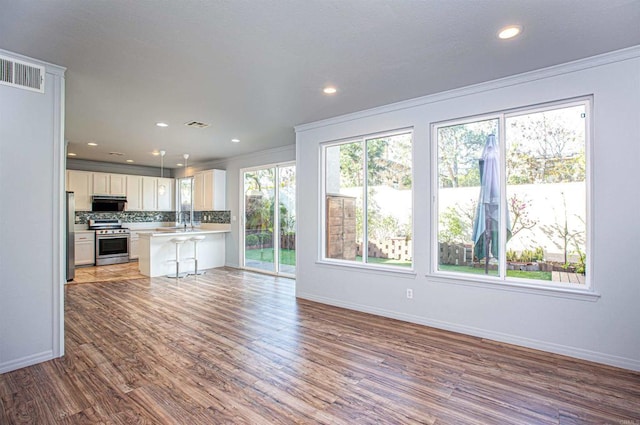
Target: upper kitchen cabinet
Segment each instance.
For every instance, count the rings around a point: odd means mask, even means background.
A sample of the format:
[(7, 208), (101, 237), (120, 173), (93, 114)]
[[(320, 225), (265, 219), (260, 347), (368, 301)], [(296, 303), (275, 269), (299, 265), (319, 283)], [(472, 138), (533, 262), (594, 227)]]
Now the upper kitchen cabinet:
[(126, 196), (126, 175), (119, 174), (99, 173), (93, 173), (93, 194), (100, 195), (119, 195)]
[(199, 211), (203, 211), (226, 210), (226, 171), (222, 170), (205, 170), (194, 174), (193, 191), (193, 196), (194, 210)]
[(91, 211), (91, 197), (93, 193), (93, 177), (94, 173), (85, 171), (67, 170), (66, 175), (66, 190), (75, 193), (75, 207), (76, 211)]
[(143, 176), (126, 175), (126, 194), (127, 198), (126, 211), (139, 211), (143, 210)]
[(174, 197), (173, 193), (174, 179), (168, 178), (146, 177), (142, 177), (142, 208), (146, 211), (173, 211), (174, 207)]

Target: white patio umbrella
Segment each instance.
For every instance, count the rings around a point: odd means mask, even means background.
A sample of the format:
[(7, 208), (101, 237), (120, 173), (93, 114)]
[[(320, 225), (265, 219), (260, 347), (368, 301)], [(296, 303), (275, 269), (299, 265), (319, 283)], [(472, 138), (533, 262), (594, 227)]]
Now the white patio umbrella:
[[(487, 138), (479, 163), (480, 169), (480, 194), (474, 221), (472, 238), (474, 242), (474, 255), (479, 259), (485, 259), (485, 273), (488, 273), (489, 255), (498, 258), (499, 254), (500, 208), (500, 171), (499, 148), (494, 134), (490, 134)], [(507, 227), (508, 231), (507, 240), (511, 236), (507, 218)]]

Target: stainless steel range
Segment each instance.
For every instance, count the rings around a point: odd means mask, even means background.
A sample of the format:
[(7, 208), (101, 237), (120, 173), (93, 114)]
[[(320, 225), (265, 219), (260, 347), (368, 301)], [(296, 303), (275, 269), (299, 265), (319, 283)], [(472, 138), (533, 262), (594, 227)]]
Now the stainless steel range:
[(123, 228), (121, 220), (113, 219), (89, 219), (89, 229), (96, 231), (96, 265), (103, 265), (123, 263), (129, 262), (130, 236), (129, 229)]

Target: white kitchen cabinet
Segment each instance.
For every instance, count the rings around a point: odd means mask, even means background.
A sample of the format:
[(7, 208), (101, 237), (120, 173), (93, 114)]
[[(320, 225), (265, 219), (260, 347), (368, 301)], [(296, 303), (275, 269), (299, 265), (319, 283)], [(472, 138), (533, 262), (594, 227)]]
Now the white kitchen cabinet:
[(74, 192), (75, 206), (76, 211), (91, 211), (91, 197), (93, 193), (93, 173), (91, 172), (72, 170), (67, 170), (66, 175), (66, 190)]
[(157, 178), (144, 176), (142, 179), (142, 209), (145, 211), (157, 211)]
[(172, 211), (174, 207), (173, 190), (175, 179), (169, 178), (145, 177), (142, 178), (142, 206), (144, 211)]
[(75, 266), (86, 265), (91, 265), (95, 264), (95, 231), (81, 231), (79, 232), (75, 232)]
[(157, 211), (174, 211), (174, 192), (175, 180), (171, 178), (158, 178), (157, 181), (158, 192), (157, 203)]
[(193, 191), (194, 211), (205, 211), (226, 210), (226, 171), (212, 169), (194, 173)]
[(126, 194), (127, 198), (126, 211), (139, 211), (143, 209), (143, 176), (126, 175)]
[(101, 173), (93, 173), (93, 194), (102, 195), (126, 195), (126, 175), (119, 174)]
[(117, 195), (126, 196), (126, 180), (127, 176), (122, 174), (110, 174), (110, 195)]
[(139, 238), (138, 231), (130, 231), (130, 239), (129, 256), (130, 260), (137, 259), (139, 258), (139, 250), (138, 246), (139, 242)]

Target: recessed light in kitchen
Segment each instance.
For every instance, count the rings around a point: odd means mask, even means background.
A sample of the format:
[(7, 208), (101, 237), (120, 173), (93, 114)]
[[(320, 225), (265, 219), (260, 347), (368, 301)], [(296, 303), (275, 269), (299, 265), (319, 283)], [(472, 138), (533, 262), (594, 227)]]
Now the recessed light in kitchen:
[(71, 156), (77, 156), (77, 154), (75, 153), (70, 152), (66, 155)]
[(157, 156), (161, 155), (160, 154), (160, 152), (158, 151), (154, 151), (153, 150), (152, 155)]
[(168, 124), (163, 122), (158, 122), (157, 121), (156, 126), (161, 127), (168, 127)]
[(185, 164), (179, 163), (177, 163), (176, 166), (181, 167)]
[(87, 145), (90, 146), (98, 146), (98, 144), (94, 142), (88, 142)]
[(337, 91), (338, 90), (334, 87), (330, 86), (323, 88), (323, 92), (326, 94), (335, 94)]
[(135, 161), (131, 159), (127, 159), (126, 162), (128, 163), (132, 163)]
[(522, 26), (518, 25), (510, 25), (508, 26), (503, 28), (499, 31), (498, 36), (501, 39), (510, 39), (515, 37), (521, 33), (522, 31)]
[(240, 141), (239, 139), (235, 138), (230, 140), (234, 143), (239, 143)]

